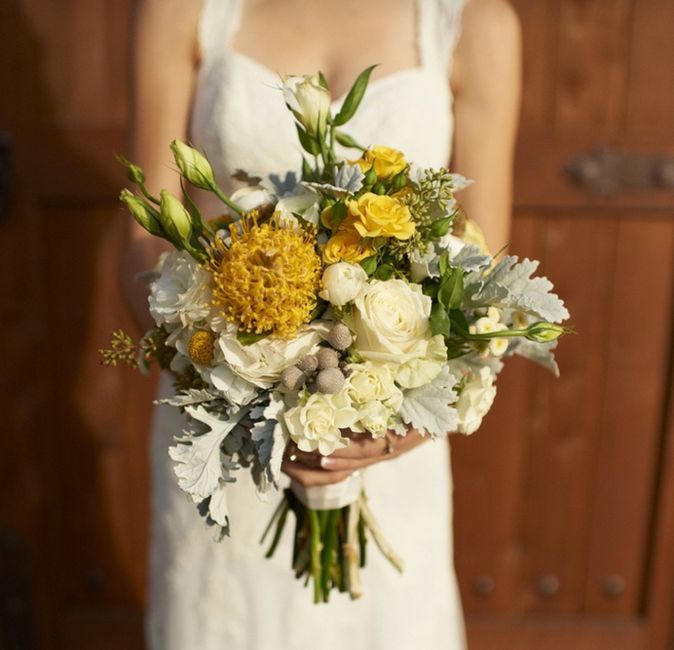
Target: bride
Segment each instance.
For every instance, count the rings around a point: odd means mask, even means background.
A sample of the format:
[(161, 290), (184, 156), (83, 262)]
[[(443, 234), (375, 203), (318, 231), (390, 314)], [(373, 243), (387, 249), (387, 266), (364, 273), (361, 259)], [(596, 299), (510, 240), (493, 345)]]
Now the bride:
[[(168, 143), (175, 138), (187, 139), (207, 153), (226, 192), (237, 188), (230, 175), (241, 167), (259, 175), (300, 167), (293, 122), (281, 98), (278, 73), (324, 72), (337, 107), (356, 74), (372, 63), (380, 63), (348, 132), (368, 146), (381, 143), (403, 150), (409, 160), (426, 167), (448, 166), (479, 182), (460, 195), (464, 209), (482, 228), (493, 251), (508, 243), (512, 156), (519, 98), (519, 30), (516, 16), (505, 0), (321, 0), (140, 0), (135, 18), (132, 155), (145, 170), (152, 186), (179, 193), (178, 176), (171, 168)], [(465, 647), (463, 621), (452, 561), (451, 516), (451, 471), (445, 442), (428, 443), (412, 431), (388, 454), (383, 441), (356, 441), (321, 464), (314, 455), (295, 452), (283, 463), (286, 474), (306, 485), (334, 483), (367, 466), (366, 489), (380, 525), (407, 562), (402, 577), (374, 552), (363, 574), (365, 597), (355, 602), (336, 596), (328, 606), (316, 606), (289, 571), (291, 541), (286, 538), (272, 560), (265, 560), (258, 539), (275, 505), (260, 502), (246, 477), (230, 487), (232, 536), (218, 544), (174, 481), (167, 452), (171, 437), (182, 429), (181, 417), (169, 407), (157, 407), (152, 435), (152, 514), (148, 645), (155, 650), (333, 650), (459, 649)], [(127, 298), (140, 324), (149, 326), (146, 293), (132, 276), (156, 263), (158, 241), (131, 225), (125, 268)], [(170, 377), (162, 377), (160, 391), (169, 389)]]

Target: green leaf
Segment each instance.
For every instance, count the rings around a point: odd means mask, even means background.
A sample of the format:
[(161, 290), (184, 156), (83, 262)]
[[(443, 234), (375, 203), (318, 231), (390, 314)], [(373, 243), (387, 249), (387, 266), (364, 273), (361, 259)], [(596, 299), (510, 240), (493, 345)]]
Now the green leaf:
[(314, 156), (320, 154), (320, 146), (316, 139), (308, 134), (300, 125), (296, 123), (296, 126), (300, 143), (305, 151)]
[(433, 238), (438, 238), (442, 237), (448, 233), (451, 224), (453, 220), (453, 216), (450, 216), (439, 219), (434, 222), (431, 226), (430, 232)]
[(329, 88), (327, 80), (324, 75), (320, 70), (318, 74), (319, 84), (320, 86), (327, 90), (329, 90)]
[(377, 257), (378, 256), (374, 255), (364, 259), (360, 263), (361, 267), (365, 270), (369, 277), (376, 271), (377, 267)]
[(391, 278), (394, 272), (394, 268), (389, 264), (383, 264), (376, 269), (373, 275), (373, 277), (379, 280), (387, 280)]
[(423, 294), (428, 296), (435, 300), (436, 300), (439, 286), (437, 282), (429, 279), (423, 282), (422, 289)]
[(307, 181), (312, 181), (314, 178), (314, 173), (309, 164), (306, 158), (302, 155), (302, 180)]
[(336, 231), (341, 223), (347, 216), (347, 210), (346, 206), (343, 202), (339, 201), (333, 204), (330, 209), (330, 223), (332, 231)]
[(334, 130), (334, 136), (337, 142), (344, 147), (358, 149), (364, 152), (365, 147), (356, 142), (352, 137), (342, 131)]
[(358, 76), (348, 93), (344, 101), (340, 110), (333, 120), (333, 124), (337, 126), (341, 126), (350, 120), (353, 116), (358, 108), (366, 90), (371, 72), (377, 66), (374, 65), (367, 68), (362, 72)]
[(454, 329), (459, 333), (465, 332), (466, 334), (469, 330), (469, 325), (465, 316), (462, 310), (457, 308), (455, 308), (450, 310), (449, 315), (451, 321)]
[(451, 309), (460, 307), (463, 296), (463, 271), (460, 269), (450, 269), (442, 278), (440, 284), (437, 298), (439, 303), (443, 305), (446, 309)]
[(440, 334), (445, 337), (449, 336), (451, 329), (451, 321), (445, 308), (441, 304), (436, 302), (432, 307), (430, 319), (432, 333), (434, 336)]
[(272, 332), (257, 333), (253, 332), (237, 331), (237, 338), (238, 342), (245, 346), (250, 345), (264, 339), (269, 336)]
[(441, 253), (438, 260), (439, 266), (439, 272), (441, 277), (446, 276), (449, 270), (449, 254), (446, 250)]

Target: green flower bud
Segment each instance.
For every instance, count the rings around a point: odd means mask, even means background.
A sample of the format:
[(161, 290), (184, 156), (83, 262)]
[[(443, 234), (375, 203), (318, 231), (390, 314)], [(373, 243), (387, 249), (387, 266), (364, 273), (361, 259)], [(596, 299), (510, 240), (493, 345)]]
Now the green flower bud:
[(117, 154), (116, 158), (122, 165), (126, 167), (127, 171), (127, 176), (130, 181), (139, 185), (143, 185), (146, 179), (143, 171), (141, 167), (131, 162), (123, 156)]
[(407, 184), (407, 174), (403, 171), (395, 175), (392, 180), (392, 188), (394, 191), (398, 191), (404, 188)]
[(178, 140), (174, 140), (170, 146), (174, 156), (175, 161), (183, 177), (189, 182), (196, 187), (207, 190), (212, 190), (215, 185), (215, 180), (213, 170), (211, 165), (204, 155), (192, 147)]
[(146, 230), (154, 235), (161, 236), (164, 234), (159, 218), (159, 213), (142, 199), (135, 195), (127, 189), (123, 189), (120, 194), (120, 198), (136, 221)]
[(385, 185), (381, 182), (377, 182), (372, 189), (372, 192), (379, 195), (382, 195), (386, 193), (386, 189)]
[(563, 326), (547, 322), (541, 321), (533, 324), (528, 327), (525, 336), (529, 340), (540, 343), (545, 343), (554, 341), (567, 331)]
[(363, 184), (370, 187), (376, 183), (377, 179), (377, 175), (373, 166), (364, 174)]
[(178, 199), (167, 191), (163, 189), (160, 193), (161, 200), (160, 209), (160, 218), (161, 224), (170, 237), (174, 244), (178, 245), (180, 244), (184, 245), (189, 241), (192, 229), (192, 225), (189, 213)]

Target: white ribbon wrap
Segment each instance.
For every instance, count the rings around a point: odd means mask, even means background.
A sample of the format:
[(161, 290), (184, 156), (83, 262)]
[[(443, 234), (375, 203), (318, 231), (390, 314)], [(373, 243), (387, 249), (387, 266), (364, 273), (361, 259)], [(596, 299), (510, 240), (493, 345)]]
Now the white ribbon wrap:
[(357, 501), (364, 486), (364, 478), (362, 470), (338, 483), (328, 485), (305, 487), (292, 479), (290, 488), (305, 507), (314, 510), (328, 510), (342, 508)]

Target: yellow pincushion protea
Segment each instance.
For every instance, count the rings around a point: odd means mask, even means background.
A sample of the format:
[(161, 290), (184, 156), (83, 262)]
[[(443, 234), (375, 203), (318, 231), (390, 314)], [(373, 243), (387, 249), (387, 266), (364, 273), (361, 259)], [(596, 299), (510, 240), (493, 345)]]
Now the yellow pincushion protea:
[(316, 304), (316, 293), (320, 285), (321, 261), (316, 251), (315, 232), (296, 227), (283, 227), (275, 218), (261, 225), (257, 223), (256, 214), (251, 214), (240, 221), (242, 228), (230, 227), (232, 241), (228, 248), (222, 240), (217, 240), (210, 264), (210, 269), (214, 279), (213, 301), (216, 306), (221, 308), (225, 318), (245, 332), (269, 333), (279, 338), (289, 339), (296, 335), (299, 328), (310, 320), (310, 315)]

